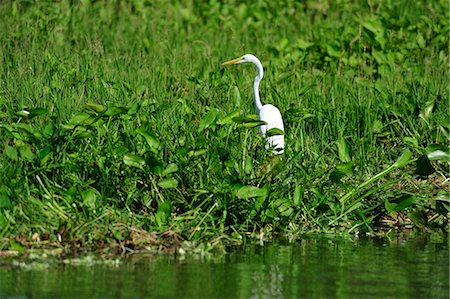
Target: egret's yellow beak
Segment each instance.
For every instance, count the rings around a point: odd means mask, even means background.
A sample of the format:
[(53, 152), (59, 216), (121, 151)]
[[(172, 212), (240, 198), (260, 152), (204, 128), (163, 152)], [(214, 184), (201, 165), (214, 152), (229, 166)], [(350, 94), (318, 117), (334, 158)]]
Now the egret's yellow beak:
[(226, 65), (235, 64), (242, 60), (242, 57), (240, 57), (238, 58), (224, 62), (223, 64), (222, 62), (222, 65)]

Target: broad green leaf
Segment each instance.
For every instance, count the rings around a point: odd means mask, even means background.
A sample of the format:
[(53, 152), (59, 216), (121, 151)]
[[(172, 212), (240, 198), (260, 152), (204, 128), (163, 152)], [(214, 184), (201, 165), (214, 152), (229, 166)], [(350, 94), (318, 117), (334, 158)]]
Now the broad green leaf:
[(29, 144), (25, 144), (19, 147), (19, 151), (20, 155), (24, 160), (31, 161), (33, 160), (35, 155), (34, 154), (31, 150), (31, 146)]
[(221, 125), (225, 125), (233, 123), (234, 121), (233, 119), (239, 116), (239, 115), (241, 111), (239, 110), (235, 110), (237, 111), (232, 112), (219, 120), (217, 123), (217, 124)]
[(237, 190), (236, 195), (237, 197), (241, 199), (245, 199), (257, 197), (266, 197), (268, 194), (267, 190), (253, 186), (243, 186)]
[(155, 214), (155, 218), (158, 225), (159, 226), (160, 226), (169, 219), (170, 216), (172, 212), (172, 205), (167, 201), (163, 201), (165, 202), (159, 203), (157, 212)]
[(314, 43), (308, 42), (300, 38), (300, 39), (297, 40), (297, 47), (301, 49), (301, 50), (305, 50), (313, 45), (314, 45)]
[(28, 109), (23, 109), (25, 110), (17, 111), (15, 114), (18, 116), (24, 117), (28, 117), (30, 113)]
[(246, 115), (242, 115), (234, 117), (232, 119), (234, 122), (239, 124), (249, 122), (255, 122), (259, 121), (259, 116), (255, 114), (248, 114)]
[(0, 193), (0, 208), (10, 208), (12, 205), (10, 199), (8, 195), (3, 193)]
[(178, 181), (176, 179), (172, 178), (166, 178), (164, 179), (163, 179), (158, 182), (158, 186), (159, 186), (164, 189), (176, 188), (178, 185)]
[(3, 215), (2, 211), (0, 211), (0, 227), (5, 228), (7, 227), (5, 226), (7, 226), (9, 222), (7, 218)]
[(287, 217), (288, 217), (293, 213), (294, 209), (292, 207), (291, 203), (287, 201), (285, 201), (280, 205), (278, 206), (278, 210), (280, 214), (281, 215)]
[(293, 203), (297, 206), (299, 206), (303, 199), (304, 189), (302, 185), (298, 185), (298, 183), (295, 187), (293, 195)]
[(40, 151), (39, 152), (39, 156), (40, 164), (43, 165), (49, 160), (52, 155), (52, 148), (50, 146), (46, 146)]
[(83, 200), (83, 204), (90, 208), (91, 210), (95, 210), (98, 197), (100, 196), (99, 192), (95, 189), (91, 187), (81, 192), (81, 196)]
[(398, 212), (402, 211), (406, 209), (412, 204), (414, 197), (410, 195), (406, 195), (408, 196), (403, 196), (395, 202), (392, 202), (387, 199), (385, 201), (385, 207), (388, 213), (397, 212)]
[(219, 116), (219, 110), (216, 108), (211, 108), (202, 118), (200, 121), (199, 125), (198, 132), (204, 131), (206, 129), (210, 127), (214, 127)]
[(45, 126), (42, 132), (45, 137), (49, 137), (53, 135), (55, 131), (55, 127), (53, 123), (54, 122), (48, 122)]
[(428, 218), (425, 212), (423, 211), (414, 211), (407, 214), (407, 215), (417, 226), (422, 227), (426, 226), (428, 222)]
[(206, 149), (199, 149), (201, 150), (191, 151), (187, 154), (192, 157), (196, 157), (204, 154), (208, 152), (208, 150)]
[(107, 108), (104, 106), (99, 104), (91, 103), (86, 103), (84, 109), (89, 111), (90, 110), (94, 112), (99, 113), (106, 111)]
[(351, 162), (351, 151), (350, 146), (346, 140), (342, 137), (335, 143), (337, 143), (339, 158), (343, 163), (347, 163)]
[(14, 125), (15, 129), (19, 129), (27, 133), (28, 135), (33, 137), (37, 139), (42, 139), (42, 136), (39, 131), (35, 130), (31, 125), (24, 123), (19, 123)]
[(398, 159), (395, 163), (396, 167), (400, 168), (405, 166), (413, 161), (411, 158), (412, 158), (412, 152), (408, 149), (406, 149), (403, 153)]
[(334, 182), (339, 182), (342, 178), (347, 176), (353, 174), (353, 163), (351, 162), (347, 162), (349, 163), (345, 163), (339, 164), (337, 165), (335, 170), (332, 171), (330, 175), (330, 179)]
[(129, 108), (128, 109), (127, 114), (130, 115), (134, 115), (138, 113), (142, 105), (142, 103), (140, 102), (136, 102), (134, 103), (127, 107)]
[(22, 244), (21, 244), (17, 241), (14, 239), (10, 239), (9, 242), (9, 250), (17, 251), (17, 252), (22, 253), (26, 250), (25, 249)]
[(160, 142), (152, 135), (146, 131), (141, 127), (141, 128), (136, 129), (136, 133), (137, 133), (144, 137), (151, 150), (152, 151), (156, 154), (160, 147)]
[(419, 48), (424, 49), (426, 46), (426, 42), (422, 34), (420, 33), (419, 32), (416, 36), (416, 41), (419, 47)]
[(430, 99), (425, 103), (425, 107), (422, 111), (419, 116), (426, 120), (427, 120), (430, 118), (435, 106), (435, 99)]
[(435, 198), (435, 200), (442, 201), (446, 201), (444, 202), (450, 203), (450, 193), (447, 191), (442, 190), (440, 191), (439, 191)]
[(270, 137), (271, 136), (280, 135), (284, 135), (284, 131), (278, 128), (273, 128), (269, 129), (266, 133), (266, 136)]
[(144, 165), (145, 165), (145, 161), (141, 156), (135, 155), (124, 155), (124, 156), (123, 160), (125, 164), (129, 166), (138, 168), (143, 169)]
[(48, 109), (44, 108), (34, 108), (29, 110), (29, 118), (32, 118), (38, 116), (46, 115), (48, 113)]
[(146, 92), (147, 88), (145, 85), (140, 85), (136, 87), (136, 92), (138, 95), (142, 95)]
[(407, 145), (417, 149), (419, 147), (418, 140), (416, 138), (410, 137), (404, 137), (403, 140)]
[(177, 100), (179, 101), (177, 102), (181, 103), (183, 110), (185, 114), (194, 115), (195, 115), (195, 113), (194, 111), (186, 101), (185, 99), (181, 98)]
[(450, 150), (447, 146), (436, 144), (431, 144), (433, 145), (428, 145), (425, 151), (429, 160), (431, 160), (450, 161)]
[(326, 47), (326, 49), (328, 56), (336, 58), (339, 58), (341, 56), (341, 52), (329, 44), (327, 44)]
[(104, 114), (106, 116), (112, 117), (115, 116), (126, 114), (128, 113), (128, 109), (124, 107), (116, 106), (111, 106), (113, 107), (109, 107)]
[(254, 203), (254, 207), (257, 212), (261, 209), (262, 206), (266, 199), (266, 197), (264, 196), (259, 196), (261, 197), (256, 197)]
[(258, 126), (266, 125), (267, 123), (263, 121), (255, 121), (253, 122), (248, 122), (242, 123), (238, 126), (240, 127), (249, 128), (259, 127)]
[(241, 127), (251, 128), (259, 126), (264, 125), (267, 123), (259, 120), (259, 116), (255, 114), (246, 114), (248, 115), (244, 115), (238, 116), (233, 118), (233, 121), (236, 123)]
[(80, 125), (84, 123), (85, 121), (91, 117), (91, 115), (87, 113), (83, 112), (79, 112), (72, 116), (68, 122), (69, 125)]
[(15, 147), (9, 146), (11, 145), (7, 145), (6, 144), (4, 153), (5, 153), (7, 157), (14, 161), (16, 161), (18, 158), (18, 153)]
[(253, 170), (254, 169), (253, 158), (251, 156), (247, 155), (246, 154), (244, 170), (245, 174), (250, 174)]
[(177, 164), (173, 163), (169, 164), (163, 172), (162, 175), (165, 176), (167, 175), (178, 171), (178, 167)]

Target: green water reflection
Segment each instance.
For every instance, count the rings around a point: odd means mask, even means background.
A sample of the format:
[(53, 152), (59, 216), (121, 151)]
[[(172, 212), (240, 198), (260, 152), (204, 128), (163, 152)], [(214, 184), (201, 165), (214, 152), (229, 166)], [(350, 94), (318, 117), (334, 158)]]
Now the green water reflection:
[(447, 243), (427, 243), (426, 239), (413, 239), (399, 244), (391, 242), (370, 240), (354, 243), (347, 241), (311, 240), (303, 240), (293, 244), (271, 243), (264, 246), (254, 245), (247, 245), (237, 248), (230, 248), (228, 253), (219, 258), (206, 259), (196, 258), (182, 259), (160, 255), (156, 256), (140, 255), (126, 258), (116, 265), (76, 266), (62, 265), (41, 269), (25, 269), (18, 267), (0, 268), (0, 298), (147, 298), (151, 297), (192, 298), (388, 298), (449, 298), (449, 248)]

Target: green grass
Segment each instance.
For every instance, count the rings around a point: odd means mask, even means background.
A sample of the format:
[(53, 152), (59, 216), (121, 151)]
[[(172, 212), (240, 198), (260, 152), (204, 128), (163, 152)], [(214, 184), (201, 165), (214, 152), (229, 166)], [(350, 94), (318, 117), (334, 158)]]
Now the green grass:
[[(52, 244), (93, 249), (117, 243), (132, 249), (155, 243), (185, 240), (215, 244), (224, 239), (237, 241), (241, 235), (280, 232), (297, 237), (313, 233), (329, 233), (347, 236), (411, 227), (418, 231), (448, 232), (449, 203), (448, 184), (449, 162), (448, 60), (449, 9), (447, 1), (389, 1), (377, 3), (362, 1), (289, 1), (273, 4), (258, 2), (254, 4), (140, 1), (59, 1), (13, 1), (0, 4), (0, 55), (0, 221), (1, 249)], [(246, 65), (223, 68), (220, 63), (246, 53), (253, 53), (262, 60), (266, 73), (260, 87), (263, 103), (273, 103), (281, 110), (285, 123), (286, 150), (282, 159), (269, 157), (253, 121), (252, 83), (256, 68)]]

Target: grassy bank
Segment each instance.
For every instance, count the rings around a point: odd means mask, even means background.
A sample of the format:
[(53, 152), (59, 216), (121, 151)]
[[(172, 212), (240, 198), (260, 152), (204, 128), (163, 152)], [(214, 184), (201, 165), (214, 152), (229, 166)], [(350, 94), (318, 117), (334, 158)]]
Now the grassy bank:
[[(78, 251), (83, 248), (135, 249), (154, 243), (169, 247), (183, 240), (216, 244), (222, 240), (238, 240), (243, 234), (266, 235), (281, 232), (293, 237), (314, 233), (329, 233), (347, 236), (407, 228), (447, 235), (449, 210), (449, 127), (448, 58), (449, 10), (447, 1), (406, 1), (366, 1), (286, 1), (272, 5), (261, 1), (254, 4), (180, 1), (170, 3), (154, 1), (13, 1), (0, 3), (0, 54), (0, 237), (2, 250), (54, 245)], [(223, 68), (220, 63), (246, 53), (253, 53), (262, 60), (266, 73), (260, 87), (263, 102), (278, 105), (284, 117), (286, 149), (281, 159), (271, 157), (264, 149), (253, 120), (252, 83), (256, 68), (246, 65)]]

